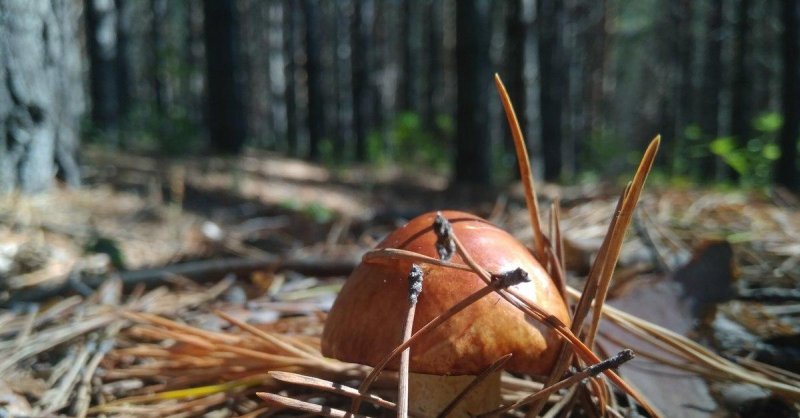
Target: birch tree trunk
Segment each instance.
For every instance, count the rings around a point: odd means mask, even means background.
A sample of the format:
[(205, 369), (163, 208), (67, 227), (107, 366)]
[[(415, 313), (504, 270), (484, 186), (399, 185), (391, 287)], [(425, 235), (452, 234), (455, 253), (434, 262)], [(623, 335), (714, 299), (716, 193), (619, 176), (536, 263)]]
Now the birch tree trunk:
[(42, 192), (51, 187), (57, 174), (69, 184), (78, 186), (80, 178), (76, 157), (79, 140), (79, 123), (84, 107), (84, 96), (81, 84), (81, 57), (77, 29), (79, 22), (78, 1), (65, 1), (0, 0), (0, 81), (0, 144), (0, 195), (18, 189), (28, 193)]

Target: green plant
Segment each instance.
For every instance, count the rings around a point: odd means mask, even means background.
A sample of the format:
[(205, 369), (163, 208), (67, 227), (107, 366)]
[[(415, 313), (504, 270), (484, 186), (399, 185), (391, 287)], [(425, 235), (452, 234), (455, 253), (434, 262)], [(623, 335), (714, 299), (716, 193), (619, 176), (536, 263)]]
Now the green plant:
[(392, 161), (404, 164), (423, 165), (438, 171), (444, 171), (449, 167), (448, 150), (448, 140), (452, 135), (454, 128), (452, 118), (446, 115), (438, 115), (433, 118), (433, 128), (427, 128), (419, 114), (412, 112), (401, 112), (389, 124), (385, 136), (378, 132), (371, 132), (367, 140), (367, 154), (370, 162), (381, 164)]
[(776, 113), (765, 113), (755, 118), (753, 122), (753, 127), (756, 135), (745, 142), (744, 146), (740, 145), (736, 138), (728, 136), (717, 138), (710, 143), (709, 148), (712, 153), (718, 156), (730, 167), (740, 175), (741, 184), (752, 186), (761, 186), (769, 184), (771, 180), (772, 165), (780, 157), (780, 151), (776, 143), (776, 135), (782, 124), (782, 117)]

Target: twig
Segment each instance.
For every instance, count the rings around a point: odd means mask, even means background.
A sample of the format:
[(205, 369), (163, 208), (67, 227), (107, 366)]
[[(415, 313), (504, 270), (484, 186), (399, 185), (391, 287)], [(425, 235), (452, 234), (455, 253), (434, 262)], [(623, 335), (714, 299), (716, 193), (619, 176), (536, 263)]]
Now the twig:
[[(228, 274), (245, 275), (255, 271), (264, 270), (278, 271), (291, 270), (302, 274), (325, 277), (348, 275), (355, 267), (358, 260), (339, 259), (311, 259), (307, 257), (287, 258), (271, 255), (265, 255), (258, 258), (232, 258), (194, 261), (162, 267), (120, 272), (119, 276), (124, 286), (129, 288), (137, 285), (154, 286), (166, 284), (169, 278), (176, 275), (187, 277), (197, 281), (215, 281)], [(6, 306), (13, 303), (42, 301), (54, 297), (63, 295), (70, 292), (71, 285), (68, 280), (57, 284), (39, 286), (34, 288), (13, 292), (7, 300), (0, 300), (0, 306)], [(107, 275), (87, 277), (81, 283), (91, 288), (97, 288), (108, 279)]]
[[(412, 264), (411, 271), (408, 276), (409, 286), (409, 294), (408, 299), (409, 305), (406, 320), (404, 325), (402, 341), (405, 342), (409, 340), (412, 333), (415, 315), (418, 299), (423, 287), (423, 272), (420, 266), (416, 264)], [(401, 356), (399, 372), (397, 411), (398, 418), (408, 418), (409, 377), (410, 359), (410, 348), (407, 348), (402, 351)], [(439, 251), (440, 258), (446, 258), (445, 251)]]
[(498, 415), (519, 407), (526, 405), (539, 399), (543, 399), (550, 394), (556, 391), (573, 385), (584, 379), (597, 376), (604, 371), (618, 367), (622, 364), (634, 358), (634, 354), (632, 350), (626, 349), (612, 357), (587, 367), (571, 376), (564, 379), (553, 385), (545, 387), (541, 390), (533, 394), (527, 396), (510, 405), (496, 409), (482, 415), (485, 417)]

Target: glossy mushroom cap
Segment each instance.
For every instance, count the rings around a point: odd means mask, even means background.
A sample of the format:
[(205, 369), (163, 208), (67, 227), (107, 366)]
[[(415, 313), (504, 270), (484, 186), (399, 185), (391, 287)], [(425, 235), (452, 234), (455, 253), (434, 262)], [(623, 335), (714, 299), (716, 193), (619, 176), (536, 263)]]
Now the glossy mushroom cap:
[[(475, 375), (505, 354), (514, 353), (505, 369), (530, 374), (544, 374), (550, 371), (557, 355), (559, 337), (549, 328), (538, 322), (526, 319), (523, 313), (493, 291), (447, 321), (412, 346), (410, 372), (443, 375)], [(322, 354), (340, 360), (374, 366), (402, 341), (402, 330), (408, 309), (408, 276), (412, 262), (404, 260), (381, 260), (374, 262), (362, 262), (351, 275), (342, 289), (328, 316), (322, 338)], [(456, 235), (476, 262), (492, 273), (502, 273), (519, 267), (527, 271), (530, 281), (514, 287), (564, 323), (569, 323), (566, 305), (552, 280), (526, 248), (508, 233), (480, 218), (463, 212), (447, 211), (442, 214), (450, 221)], [(416, 310), (413, 331), (417, 330), (440, 314), (485, 285), (476, 274), (422, 263), (424, 274), (423, 288)], [(405, 249), (436, 258), (435, 237), (432, 227), (435, 216), (434, 212), (421, 215), (391, 234), (377, 247)], [(399, 360), (389, 364), (389, 368), (398, 369)], [(451, 261), (464, 263), (456, 254)]]

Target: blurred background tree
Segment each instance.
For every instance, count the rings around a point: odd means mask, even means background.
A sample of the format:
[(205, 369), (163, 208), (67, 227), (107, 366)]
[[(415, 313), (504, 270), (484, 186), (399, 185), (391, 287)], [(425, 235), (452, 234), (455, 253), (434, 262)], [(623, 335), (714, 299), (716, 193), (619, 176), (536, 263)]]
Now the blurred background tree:
[[(665, 146), (657, 167), (667, 178), (702, 182), (721, 181), (752, 185), (778, 184), (798, 191), (798, 144), (800, 111), (798, 1), (704, 0), (700, 1), (478, 0), (344, 0), (333, 2), (302, 0), (149, 1), (95, 0), (55, 2), (0, 0), (0, 58), (6, 82), (0, 88), (0, 174), (2, 189), (42, 190), (56, 171), (76, 184), (77, 123), (70, 122), (81, 114), (84, 89), (91, 98), (82, 133), (85, 142), (123, 151), (183, 155), (207, 152), (239, 153), (245, 146), (340, 166), (361, 162), (422, 166), (448, 174), (456, 182), (492, 184), (512, 178), (515, 169), (505, 119), (490, 80), (493, 72), (502, 74), (515, 101), (539, 177), (552, 181), (577, 181), (627, 172), (632, 159), (655, 134), (662, 133)], [(35, 152), (41, 119), (52, 126), (47, 147)], [(80, 79), (81, 52), (85, 55), (84, 80)]]

